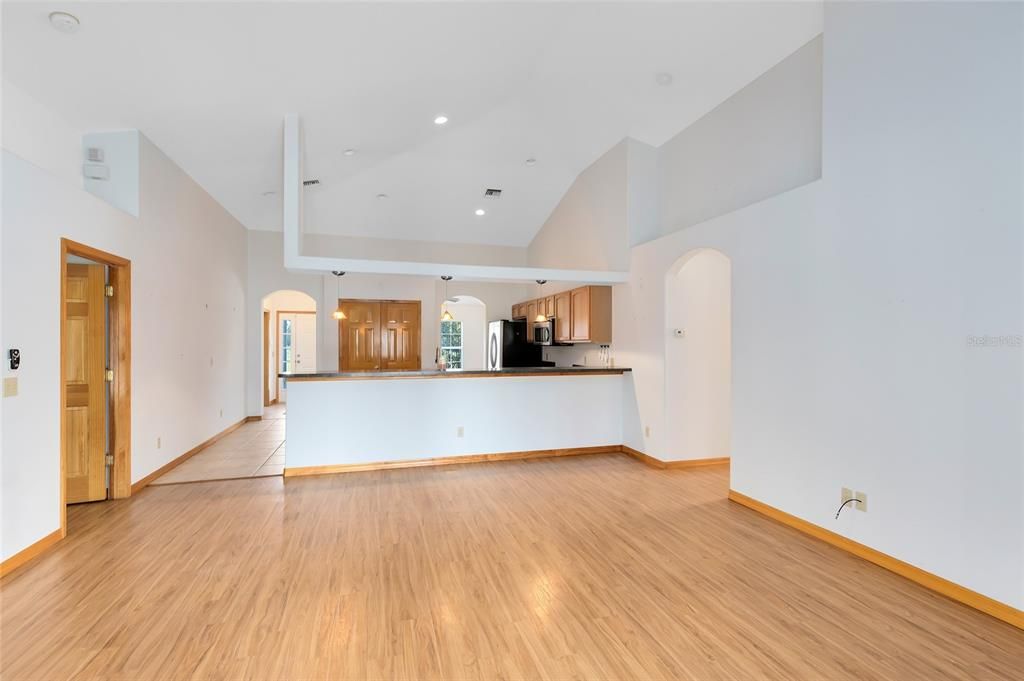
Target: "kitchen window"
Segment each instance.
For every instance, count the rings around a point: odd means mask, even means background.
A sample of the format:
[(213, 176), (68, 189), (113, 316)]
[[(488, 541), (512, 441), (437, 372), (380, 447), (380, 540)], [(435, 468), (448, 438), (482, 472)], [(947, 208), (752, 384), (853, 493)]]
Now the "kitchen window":
[(441, 322), (441, 341), (440, 350), (442, 358), (444, 359), (448, 369), (462, 369), (463, 365), (462, 322), (455, 320)]

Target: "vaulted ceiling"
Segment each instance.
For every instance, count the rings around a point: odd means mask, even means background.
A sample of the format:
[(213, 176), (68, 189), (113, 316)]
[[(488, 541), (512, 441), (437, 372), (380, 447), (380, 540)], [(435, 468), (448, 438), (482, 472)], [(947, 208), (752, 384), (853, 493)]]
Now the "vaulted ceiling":
[[(5, 3), (3, 7), (3, 76), (58, 113), (80, 131), (138, 127), (250, 229), (280, 230), (281, 126), (285, 113), (300, 113), (305, 124), (306, 177), (322, 183), (306, 191), (305, 231), (356, 236), (526, 246), (578, 174), (625, 135), (658, 146), (823, 30), (819, 3), (384, 3), (210, 3)], [(57, 8), (73, 12), (82, 22), (76, 34), (59, 33), (49, 25), (47, 15)], [(502, 188), (501, 199), (483, 199), (485, 188)], [(433, 122), (441, 113), (450, 119), (441, 127)], [(658, 74), (669, 74), (670, 84), (659, 83)]]

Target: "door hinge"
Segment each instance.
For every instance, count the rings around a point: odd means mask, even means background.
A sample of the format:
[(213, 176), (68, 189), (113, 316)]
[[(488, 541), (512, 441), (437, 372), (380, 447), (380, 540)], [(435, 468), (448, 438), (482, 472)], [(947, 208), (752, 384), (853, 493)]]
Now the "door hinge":
[(114, 378), (114, 374), (113, 370), (109, 369), (108, 369), (106, 370), (105, 371), (105, 380), (108, 382), (113, 382)]
[(105, 465), (108, 466), (113, 466), (114, 464), (114, 458), (113, 454), (106, 454), (105, 457)]
[(111, 285), (106, 285), (104, 288), (104, 293), (106, 297), (113, 297), (114, 295), (114, 287)]

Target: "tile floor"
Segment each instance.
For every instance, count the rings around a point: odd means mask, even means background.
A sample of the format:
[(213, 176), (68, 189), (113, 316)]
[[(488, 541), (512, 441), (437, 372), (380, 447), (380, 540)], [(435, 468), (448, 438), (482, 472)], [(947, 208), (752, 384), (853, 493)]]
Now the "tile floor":
[(247, 423), (154, 481), (151, 485), (160, 485), (202, 481), (273, 476), (282, 475), (285, 461), (285, 404), (278, 404), (264, 409), (263, 420)]

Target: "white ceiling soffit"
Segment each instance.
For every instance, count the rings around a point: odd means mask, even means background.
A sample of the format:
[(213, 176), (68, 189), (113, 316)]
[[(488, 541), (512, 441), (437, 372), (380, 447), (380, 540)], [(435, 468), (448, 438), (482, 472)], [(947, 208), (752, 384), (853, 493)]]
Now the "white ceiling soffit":
[[(280, 126), (286, 112), (301, 112), (307, 133), (306, 177), (322, 181), (306, 193), (305, 222), (308, 232), (386, 238), (517, 246), (527, 245), (578, 174), (626, 135), (658, 146), (822, 31), (822, 8), (818, 2), (518, 3), (159, 2), (83, 3), (3, 2), (3, 75), (82, 131), (138, 127), (249, 229), (282, 229)], [(75, 34), (58, 33), (46, 20), (52, 9), (70, 9), (82, 22)], [(504, 189), (501, 199), (482, 204), (487, 186)], [(657, 73), (671, 73), (671, 86), (657, 84)], [(432, 121), (442, 112), (450, 121), (442, 127)]]
[(301, 170), (304, 164), (303, 126), (299, 115), (285, 116), (283, 127), (283, 179), (281, 191), (283, 199), (283, 250), (284, 266), (287, 270), (318, 272), (338, 271), (363, 273), (432, 276), (453, 276), (461, 280), (524, 281), (544, 280), (601, 284), (613, 284), (628, 281), (628, 272), (571, 270), (542, 268), (468, 265), (421, 262), (370, 260), (303, 255), (302, 244), (305, 194)]

